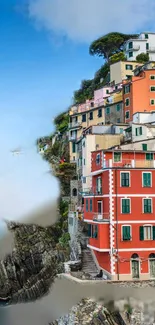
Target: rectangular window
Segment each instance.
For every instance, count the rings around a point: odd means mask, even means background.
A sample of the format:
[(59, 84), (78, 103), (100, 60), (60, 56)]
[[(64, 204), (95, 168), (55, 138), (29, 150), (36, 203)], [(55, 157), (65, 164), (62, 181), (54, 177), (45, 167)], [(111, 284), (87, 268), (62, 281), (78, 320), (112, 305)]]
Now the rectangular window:
[(133, 52), (129, 52), (129, 58), (133, 57)]
[(116, 107), (116, 111), (119, 112), (120, 110), (120, 104), (117, 104)]
[(86, 122), (86, 114), (83, 114), (82, 117), (82, 122)]
[(133, 70), (133, 66), (129, 64), (128, 64), (125, 66), (126, 70)]
[(96, 239), (98, 238), (98, 225), (93, 225), (92, 228), (92, 237)]
[(132, 49), (133, 47), (133, 42), (129, 42), (129, 47), (127, 48)]
[(155, 86), (150, 86), (150, 90), (151, 92), (155, 92)]
[(106, 110), (106, 114), (109, 115), (110, 113), (110, 107), (107, 107)]
[(152, 213), (152, 199), (143, 199), (143, 209), (144, 211), (142, 212), (147, 213)]
[(149, 50), (149, 43), (146, 43), (146, 50)]
[(97, 177), (96, 180), (96, 194), (102, 194), (102, 178), (101, 177)]
[(145, 33), (145, 39), (148, 39), (149, 38), (147, 33), (146, 35)]
[(147, 151), (147, 144), (142, 144), (142, 149), (143, 151)]
[(146, 153), (146, 160), (153, 160), (153, 153)]
[(114, 162), (121, 162), (121, 153), (119, 152), (114, 152)]
[(106, 89), (106, 94), (109, 94), (109, 89)]
[(126, 98), (125, 103), (126, 106), (129, 106), (130, 105), (130, 101), (129, 98)]
[(142, 135), (143, 132), (142, 127), (139, 127), (135, 129), (135, 135), (137, 136)]
[(102, 117), (102, 109), (98, 109), (98, 116), (99, 118)]
[(150, 75), (150, 79), (152, 80), (155, 80), (155, 75)]
[(92, 212), (93, 211), (92, 200), (91, 198), (90, 200), (90, 212)]
[(126, 111), (125, 118), (128, 119), (130, 118), (130, 112), (128, 111)]
[(83, 159), (84, 163), (85, 166), (85, 159)]
[(144, 240), (151, 240), (152, 238), (152, 226), (144, 226)]
[(153, 99), (150, 100), (150, 105), (155, 105), (155, 100)]
[(129, 178), (130, 174), (127, 172), (123, 173), (125, 172), (121, 173), (121, 187), (129, 187)]
[(122, 240), (125, 241), (131, 240), (131, 226), (122, 226)]
[(124, 88), (124, 94), (126, 94), (130, 93), (130, 85), (126, 85)]
[(88, 237), (90, 238), (92, 235), (92, 225), (90, 224), (88, 224)]
[(75, 153), (76, 151), (76, 143), (74, 142), (72, 142), (72, 153)]
[(120, 123), (120, 118), (118, 118), (117, 121), (117, 123)]
[(86, 177), (84, 177), (82, 178), (83, 184), (86, 184)]
[(122, 212), (123, 214), (127, 214), (130, 213), (130, 199), (122, 199)]
[(142, 175), (143, 177), (143, 182), (142, 183), (143, 187), (151, 187), (151, 181), (152, 175), (149, 171), (149, 173), (145, 172), (144, 171)]
[(88, 203), (88, 199), (86, 199), (86, 212), (90, 211), (89, 210)]
[(90, 112), (90, 116), (89, 119), (92, 120), (93, 120), (93, 112)]
[(99, 165), (100, 163), (100, 154), (97, 154), (96, 157), (96, 165)]

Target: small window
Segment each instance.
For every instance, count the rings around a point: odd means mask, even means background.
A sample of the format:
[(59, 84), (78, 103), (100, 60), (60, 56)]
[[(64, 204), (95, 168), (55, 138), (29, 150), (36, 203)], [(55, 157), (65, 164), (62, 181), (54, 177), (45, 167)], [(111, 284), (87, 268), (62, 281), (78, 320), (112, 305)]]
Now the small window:
[(98, 116), (99, 118), (102, 117), (102, 109), (98, 109)]
[(130, 213), (130, 199), (122, 199), (122, 212), (123, 214), (127, 214)]
[(97, 177), (96, 180), (96, 194), (100, 194), (98, 195), (102, 194), (102, 178), (101, 177)]
[(142, 133), (142, 127), (139, 127), (135, 129), (135, 135), (137, 136), (142, 135), (143, 131)]
[(86, 114), (83, 114), (82, 117), (82, 122), (86, 122)]
[(152, 200), (150, 199), (143, 199), (143, 213), (152, 213)]
[(143, 172), (142, 176), (143, 174), (143, 184), (142, 182), (143, 187), (151, 187), (151, 178), (152, 174), (149, 172), (150, 173), (144, 172)]
[(149, 50), (149, 43), (146, 43), (146, 50)]
[(143, 151), (147, 151), (147, 144), (142, 144), (142, 149)]
[(76, 143), (74, 142), (72, 142), (72, 153), (75, 153), (76, 151)]
[(84, 165), (86, 164), (85, 159), (86, 158), (83, 159)]
[(121, 162), (121, 153), (119, 152), (114, 152), (114, 162)]
[(146, 160), (153, 160), (153, 153), (146, 153)]
[(121, 173), (121, 187), (129, 187), (129, 176), (130, 176), (128, 172), (124, 172), (126, 173)]
[(128, 111), (126, 111), (125, 118), (128, 119), (130, 118), (130, 112)]
[(94, 211), (93, 210), (92, 203), (93, 205), (92, 200), (93, 199), (90, 199), (90, 212)]
[(153, 99), (151, 99), (150, 102), (151, 105), (155, 105), (155, 100)]
[(117, 123), (120, 123), (120, 118), (118, 118), (117, 121)]
[(133, 57), (133, 52), (129, 52), (129, 58)]
[(148, 39), (149, 38), (148, 34), (145, 34), (145, 39)]
[(86, 199), (86, 212), (90, 211), (89, 210), (88, 203), (88, 199)]
[(126, 98), (125, 102), (125, 106), (129, 106), (130, 104), (130, 99), (128, 98)]
[(152, 238), (152, 226), (144, 226), (144, 240), (151, 240)]
[(90, 114), (89, 119), (92, 120), (93, 120), (93, 112), (90, 112)]
[(83, 143), (83, 147), (85, 147), (85, 140)]
[(82, 180), (84, 185), (85, 183), (86, 185), (86, 177), (83, 176)]
[(106, 94), (109, 94), (109, 89), (106, 89)]
[(127, 241), (131, 240), (131, 226), (122, 226), (122, 239), (123, 241)]
[(133, 66), (129, 64), (128, 64), (125, 66), (126, 70), (133, 70)]
[(150, 75), (150, 79), (152, 80), (155, 80), (155, 75)]
[(133, 42), (129, 42), (129, 47), (127, 48), (132, 49), (133, 47)]
[(151, 86), (150, 89), (151, 92), (155, 92), (155, 86)]
[(92, 237), (96, 239), (98, 238), (98, 225), (93, 225), (92, 228)]
[(130, 93), (130, 85), (126, 85), (124, 88), (124, 94), (126, 94)]
[(72, 196), (76, 197), (74, 196), (77, 196), (77, 189), (75, 188), (73, 188), (72, 195)]
[(100, 154), (97, 154), (96, 157), (96, 165), (99, 165), (100, 163)]
[(110, 107), (107, 107), (106, 110), (106, 114), (109, 115), (110, 113)]
[(116, 107), (116, 111), (119, 112), (120, 110), (120, 104), (117, 104)]

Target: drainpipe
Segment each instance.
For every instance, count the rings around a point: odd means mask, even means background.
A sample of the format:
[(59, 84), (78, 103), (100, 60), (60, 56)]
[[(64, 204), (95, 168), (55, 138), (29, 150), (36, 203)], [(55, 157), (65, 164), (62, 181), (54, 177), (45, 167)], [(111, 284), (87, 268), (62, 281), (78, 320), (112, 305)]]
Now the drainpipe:
[(117, 170), (119, 169), (115, 168), (115, 185), (116, 201), (116, 242), (117, 258), (117, 279), (119, 282), (119, 267), (118, 254), (119, 256), (118, 252), (119, 254), (118, 249), (118, 198), (117, 193), (118, 195), (117, 184)]

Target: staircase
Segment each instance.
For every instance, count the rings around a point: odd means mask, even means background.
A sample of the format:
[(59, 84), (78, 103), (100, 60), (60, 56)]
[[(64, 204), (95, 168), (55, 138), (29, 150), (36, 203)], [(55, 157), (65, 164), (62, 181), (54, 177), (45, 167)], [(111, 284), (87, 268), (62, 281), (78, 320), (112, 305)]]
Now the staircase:
[(92, 256), (91, 251), (87, 248), (88, 249), (83, 249), (82, 252), (82, 271), (92, 276), (96, 276), (98, 272), (97, 266), (96, 266)]

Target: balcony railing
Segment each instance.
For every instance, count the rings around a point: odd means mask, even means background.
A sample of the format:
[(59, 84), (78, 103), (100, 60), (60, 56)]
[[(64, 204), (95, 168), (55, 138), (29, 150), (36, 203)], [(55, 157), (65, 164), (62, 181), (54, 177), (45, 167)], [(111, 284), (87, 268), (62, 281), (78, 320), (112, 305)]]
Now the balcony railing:
[(146, 51), (151, 52), (153, 52), (154, 54), (155, 50), (155, 47), (151, 47)]
[(69, 137), (69, 141), (76, 141), (77, 137), (76, 135), (70, 135)]
[(126, 48), (126, 51), (132, 51), (133, 50), (138, 51), (140, 49), (140, 45), (137, 45), (133, 44), (132, 47), (128, 48)]
[(139, 160), (129, 159), (118, 161), (114, 161), (111, 159), (104, 161), (102, 167), (103, 169), (108, 168), (140, 168), (155, 168), (155, 160), (145, 160), (143, 159)]
[(97, 212), (93, 213), (93, 220), (95, 221), (102, 222), (103, 220), (103, 222), (111, 220), (110, 219), (110, 217), (109, 213), (104, 213)]
[(82, 195), (85, 196), (97, 196), (102, 195), (102, 188), (98, 189), (90, 187), (90, 188), (83, 189)]
[(74, 128), (79, 128), (81, 126), (81, 122), (73, 122), (68, 124), (70, 125), (69, 126), (68, 125), (69, 129)]

